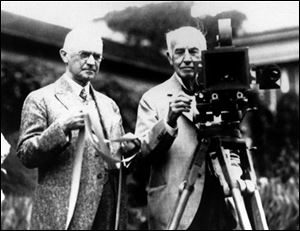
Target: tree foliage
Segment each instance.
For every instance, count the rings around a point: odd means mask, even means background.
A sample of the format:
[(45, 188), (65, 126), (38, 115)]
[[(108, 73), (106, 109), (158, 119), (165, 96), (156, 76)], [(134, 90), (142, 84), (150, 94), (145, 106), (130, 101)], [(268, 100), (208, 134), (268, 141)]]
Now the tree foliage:
[(289, 92), (282, 95), (279, 99), (277, 104), (275, 120), (273, 126), (269, 130), (267, 138), (268, 143), (265, 144), (269, 162), (273, 163), (272, 167), (266, 169), (269, 176), (273, 176), (280, 177), (284, 182), (290, 179), (290, 175), (299, 176), (299, 96), (294, 92)]
[(116, 11), (109, 13), (104, 17), (107, 22), (109, 27), (114, 30), (124, 33), (127, 37), (127, 41), (131, 44), (140, 44), (142, 40), (148, 39), (154, 46), (159, 47), (164, 47), (164, 37), (165, 33), (169, 30), (175, 29), (179, 25), (189, 24), (191, 19), (190, 12), (192, 2), (187, 2), (179, 1), (177, 2), (170, 2), (158, 4), (150, 4), (143, 7), (129, 7), (122, 11)]
[(104, 18), (110, 28), (113, 30), (121, 32), (126, 36), (128, 45), (141, 45), (143, 41), (148, 40), (152, 46), (160, 49), (165, 47), (165, 34), (169, 31), (173, 30), (181, 26), (193, 26), (198, 28), (207, 34), (208, 44), (210, 47), (215, 45), (215, 36), (217, 33), (217, 20), (221, 18), (231, 18), (233, 31), (233, 36), (237, 36), (244, 20), (247, 19), (245, 15), (237, 11), (233, 11), (223, 12), (213, 17), (208, 15), (204, 18), (193, 18), (191, 15), (191, 8), (194, 2), (188, 1), (177, 1), (175, 2), (168, 2), (157, 4), (151, 4), (140, 7), (129, 7), (124, 10), (111, 12), (107, 14)]

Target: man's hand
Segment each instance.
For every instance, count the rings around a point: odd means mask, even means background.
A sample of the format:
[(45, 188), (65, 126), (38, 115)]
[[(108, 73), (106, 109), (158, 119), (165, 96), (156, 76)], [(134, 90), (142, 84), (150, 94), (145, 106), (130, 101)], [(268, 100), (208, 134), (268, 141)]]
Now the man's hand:
[(82, 111), (78, 111), (76, 112), (68, 113), (59, 119), (59, 123), (61, 124), (63, 130), (66, 135), (69, 134), (70, 131), (82, 128), (83, 126), (84, 128), (84, 120), (87, 114)]
[(192, 99), (189, 98), (185, 95), (181, 93), (182, 94), (180, 94), (172, 100), (170, 101), (169, 106), (169, 111), (167, 119), (167, 123), (172, 127), (175, 128), (176, 126), (178, 117), (184, 112), (189, 112), (191, 108), (191, 105)]
[(120, 138), (120, 139), (124, 140), (121, 144), (122, 153), (125, 158), (129, 157), (139, 152), (141, 147), (141, 142), (138, 138), (138, 137), (131, 133), (126, 133), (125, 135)]

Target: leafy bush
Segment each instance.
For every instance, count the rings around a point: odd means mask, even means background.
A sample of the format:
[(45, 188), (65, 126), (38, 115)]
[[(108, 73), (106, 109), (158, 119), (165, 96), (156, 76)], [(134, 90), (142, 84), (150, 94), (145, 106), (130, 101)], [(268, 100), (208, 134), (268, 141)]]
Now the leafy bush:
[(283, 183), (280, 178), (270, 178), (269, 180), (266, 178), (260, 178), (260, 193), (269, 228), (271, 230), (299, 230), (299, 178), (290, 178), (287, 182)]

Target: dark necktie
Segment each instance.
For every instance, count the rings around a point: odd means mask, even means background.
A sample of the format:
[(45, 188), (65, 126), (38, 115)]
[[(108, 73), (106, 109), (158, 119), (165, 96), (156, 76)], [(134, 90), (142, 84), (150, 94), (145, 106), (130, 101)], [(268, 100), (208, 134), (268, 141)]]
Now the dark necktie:
[(79, 96), (84, 100), (82, 101), (86, 101), (87, 99), (87, 94), (85, 90), (85, 89), (84, 87), (81, 91)]
[(190, 90), (189, 90), (182, 86), (182, 91), (186, 93), (186, 94), (190, 96), (194, 96), (195, 95), (194, 92), (193, 92)]

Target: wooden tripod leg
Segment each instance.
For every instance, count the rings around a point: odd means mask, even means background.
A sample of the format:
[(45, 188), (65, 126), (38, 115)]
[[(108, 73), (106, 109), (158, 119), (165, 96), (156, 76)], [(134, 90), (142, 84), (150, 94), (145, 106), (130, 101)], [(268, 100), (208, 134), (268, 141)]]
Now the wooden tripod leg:
[(233, 199), (235, 207), (237, 213), (240, 226), (243, 230), (252, 230), (252, 228), (248, 215), (242, 194), (240, 188), (239, 189), (238, 179), (235, 175), (231, 168), (230, 160), (230, 156), (221, 146), (218, 154), (217, 152), (216, 158), (211, 157), (212, 162), (215, 173), (217, 174), (224, 191), (224, 195), (226, 196), (231, 195)]
[(247, 193), (248, 194), (244, 196), (244, 198), (246, 206), (249, 216), (251, 223), (255, 230), (268, 230), (268, 227), (265, 215), (262, 204), (260, 195), (258, 189), (254, 189)]
[(191, 190), (187, 189), (184, 189), (182, 193), (177, 206), (175, 210), (172, 218), (167, 230), (176, 230), (178, 227), (183, 214), (185, 208), (189, 198), (191, 194)]
[(255, 190), (248, 195), (250, 195), (248, 200), (251, 207), (251, 213), (254, 224), (256, 230), (269, 230), (266, 219), (265, 213), (262, 204), (261, 198), (258, 190), (256, 186), (257, 179), (254, 168), (253, 164), (252, 157), (249, 150), (247, 150), (247, 157), (249, 164), (249, 176), (251, 180), (255, 185)]
[[(221, 144), (218, 151), (217, 152), (217, 161), (220, 166), (220, 168), (223, 170), (219, 173), (223, 175), (220, 179), (224, 178), (228, 185), (230, 190), (230, 194), (232, 195), (237, 213), (240, 225), (240, 227), (244, 230), (252, 230), (252, 227), (250, 222), (243, 195), (240, 186), (239, 187), (240, 174), (237, 174), (237, 173), (231, 163), (230, 151), (229, 149), (225, 149)], [(224, 185), (224, 183), (221, 184)]]
[(191, 194), (194, 188), (194, 185), (197, 179), (207, 151), (209, 146), (209, 141), (203, 139), (200, 144), (199, 143), (191, 160), (189, 168), (188, 168), (183, 181), (183, 189), (179, 189), (179, 197), (177, 202), (175, 206), (175, 209), (172, 215), (170, 222), (168, 226), (168, 230), (176, 230), (178, 227), (183, 214)]
[(252, 230), (251, 224), (249, 219), (247, 211), (245, 205), (243, 197), (241, 194), (241, 193), (240, 189), (236, 188), (232, 188), (231, 191), (234, 202), (237, 212), (239, 220), (240, 225), (243, 230)]

